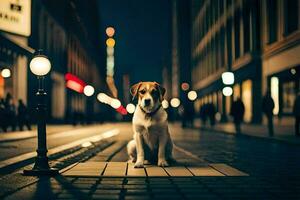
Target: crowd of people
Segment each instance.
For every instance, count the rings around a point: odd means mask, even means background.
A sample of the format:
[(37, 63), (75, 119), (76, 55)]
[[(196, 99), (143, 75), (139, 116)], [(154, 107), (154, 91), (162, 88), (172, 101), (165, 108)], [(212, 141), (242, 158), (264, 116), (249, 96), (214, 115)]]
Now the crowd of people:
[(8, 130), (15, 131), (17, 131), (16, 130), (18, 126), (20, 131), (24, 130), (24, 126), (26, 126), (28, 130), (31, 130), (30, 118), (30, 114), (28, 109), (27, 107), (22, 100), (18, 100), (18, 104), (17, 108), (13, 101), (13, 99), (10, 93), (7, 93), (6, 97), (1, 99), (0, 100), (0, 126), (3, 132), (7, 132)]
[[(270, 92), (268, 90), (262, 100), (262, 113), (266, 116), (267, 120), (268, 130), (270, 136), (274, 136), (273, 112), (275, 105)], [(236, 100), (232, 102), (231, 106), (230, 115), (232, 117), (234, 125), (235, 125), (236, 133), (239, 134), (241, 133), (241, 124), (243, 123), (245, 111), (245, 107), (243, 101), (238, 97)], [(199, 116), (203, 125), (206, 125), (208, 120), (210, 125), (210, 126), (214, 126), (216, 122), (216, 117), (217, 111), (213, 103), (206, 103), (201, 106), (199, 112)], [(184, 101), (183, 106), (183, 110), (181, 115), (182, 123), (182, 128), (186, 127), (187, 121), (192, 128), (193, 126), (194, 118), (197, 116), (193, 109), (191, 109), (191, 105), (186, 101)], [(300, 137), (300, 92), (298, 92), (297, 96), (294, 103), (293, 110), (293, 115), (295, 119), (295, 135)]]

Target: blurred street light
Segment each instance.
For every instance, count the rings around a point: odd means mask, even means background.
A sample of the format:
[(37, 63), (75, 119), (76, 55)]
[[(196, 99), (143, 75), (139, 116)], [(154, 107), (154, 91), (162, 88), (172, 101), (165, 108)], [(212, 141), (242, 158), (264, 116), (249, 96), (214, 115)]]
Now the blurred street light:
[(121, 106), (121, 102), (117, 99), (112, 99), (110, 105), (115, 109), (119, 108)]
[(115, 29), (112, 27), (107, 27), (106, 30), (106, 34), (109, 38), (110, 37), (114, 36), (115, 32)]
[(231, 96), (233, 93), (233, 89), (231, 87), (227, 86), (223, 88), (222, 92), (224, 96)]
[(135, 112), (135, 105), (131, 103), (129, 103), (126, 107), (127, 112), (131, 114)]
[(197, 99), (197, 93), (194, 91), (189, 91), (188, 94), (188, 99), (192, 101), (195, 101), (193, 100)]
[(115, 40), (112, 38), (108, 38), (106, 41), (106, 45), (109, 47), (114, 47), (115, 45)]
[(180, 100), (177, 98), (172, 98), (170, 102), (171, 106), (175, 108), (177, 108), (180, 104)]
[(50, 168), (48, 161), (47, 153), (46, 126), (46, 112), (47, 108), (46, 103), (46, 96), (47, 94), (44, 89), (44, 76), (49, 72), (51, 68), (51, 64), (47, 57), (41, 54), (41, 50), (39, 50), (30, 63), (30, 69), (33, 74), (37, 75), (38, 80), (39, 84), (38, 90), (36, 94), (37, 100), (37, 129), (38, 143), (37, 156), (35, 160), (35, 163), (32, 169), (23, 171), (24, 175), (36, 176), (45, 175), (55, 175), (59, 173), (57, 169)]
[(95, 91), (93, 86), (89, 85), (87, 85), (84, 87), (84, 91), (83, 91), (86, 96), (88, 96), (88, 97), (93, 95)]
[(108, 104), (108, 99), (109, 97), (104, 93), (100, 93), (97, 95), (97, 99), (102, 103), (104, 103)]
[(7, 68), (3, 69), (1, 72), (1, 76), (4, 78), (9, 78), (11, 75), (11, 70)]
[(169, 102), (168, 101), (164, 99), (162, 102), (162, 106), (165, 110), (166, 109), (169, 107)]
[(294, 75), (296, 74), (296, 69), (293, 68), (289, 71)]
[(185, 91), (189, 90), (190, 87), (188, 83), (185, 82), (181, 84), (181, 88), (184, 92)]
[(234, 83), (234, 74), (231, 72), (225, 72), (223, 73), (222, 74), (222, 80), (223, 84), (228, 85), (233, 85)]

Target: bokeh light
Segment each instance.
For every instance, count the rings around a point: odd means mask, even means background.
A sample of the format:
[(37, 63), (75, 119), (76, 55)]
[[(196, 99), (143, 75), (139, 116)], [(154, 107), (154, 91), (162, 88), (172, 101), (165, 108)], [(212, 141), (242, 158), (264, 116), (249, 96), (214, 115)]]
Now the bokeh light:
[(112, 99), (110, 104), (114, 109), (118, 109), (121, 105), (121, 102), (117, 99)]
[(168, 101), (164, 99), (162, 102), (162, 106), (165, 110), (166, 109), (169, 107), (169, 102)]
[(172, 98), (170, 102), (171, 106), (175, 108), (177, 108), (180, 104), (180, 100), (177, 98)]
[(10, 69), (6, 68), (1, 71), (1, 76), (4, 78), (9, 78), (11, 76), (11, 72)]
[(223, 95), (226, 96), (231, 96), (233, 93), (233, 89), (231, 87), (227, 86), (228, 87), (224, 87), (222, 91)]
[(135, 105), (131, 103), (129, 103), (126, 107), (127, 112), (131, 114), (135, 112)]
[(86, 96), (88, 96), (88, 97), (93, 95), (95, 91), (93, 86), (89, 85), (87, 85), (85, 86), (83, 91)]
[(115, 45), (115, 40), (112, 38), (108, 38), (106, 41), (106, 45), (109, 47), (114, 47)]
[(114, 36), (115, 32), (115, 29), (112, 27), (107, 27), (106, 29), (106, 33), (108, 37), (110, 37)]
[(185, 82), (181, 84), (181, 88), (184, 92), (185, 91), (189, 90), (190, 87), (188, 83)]
[(188, 99), (192, 101), (194, 101), (197, 97), (197, 93), (194, 91), (189, 91), (188, 94)]

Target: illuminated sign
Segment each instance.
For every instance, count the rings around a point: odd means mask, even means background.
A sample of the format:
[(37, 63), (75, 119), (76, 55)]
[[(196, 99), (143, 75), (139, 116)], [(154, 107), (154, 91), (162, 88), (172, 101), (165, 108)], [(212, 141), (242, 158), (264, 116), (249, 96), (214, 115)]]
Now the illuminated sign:
[(86, 85), (86, 83), (82, 80), (76, 76), (70, 73), (67, 73), (65, 76), (66, 83), (66, 87), (79, 93), (83, 93), (84, 92), (84, 88)]
[(30, 36), (31, 32), (31, 0), (1, 0), (0, 3), (0, 30), (1, 30), (21, 35), (26, 36)]

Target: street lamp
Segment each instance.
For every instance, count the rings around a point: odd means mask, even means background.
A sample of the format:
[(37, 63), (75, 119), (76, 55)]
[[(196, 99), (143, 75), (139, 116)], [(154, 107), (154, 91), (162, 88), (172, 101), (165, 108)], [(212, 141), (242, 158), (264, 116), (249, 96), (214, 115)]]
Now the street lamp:
[(222, 81), (224, 85), (224, 87), (222, 91), (223, 95), (226, 96), (231, 96), (233, 93), (232, 87), (231, 87), (234, 83), (234, 74), (231, 72), (227, 71), (227, 72), (222, 73)]
[(31, 72), (37, 76), (38, 80), (38, 90), (36, 94), (37, 102), (37, 108), (36, 106), (37, 114), (37, 127), (38, 143), (37, 156), (35, 160), (35, 163), (32, 169), (23, 171), (24, 175), (34, 176), (49, 175), (55, 175), (59, 173), (57, 169), (50, 168), (48, 161), (47, 153), (46, 134), (46, 112), (47, 108), (46, 103), (46, 96), (47, 94), (44, 89), (44, 76), (49, 73), (51, 68), (51, 64), (47, 57), (41, 53), (40, 49), (30, 62), (30, 68)]

